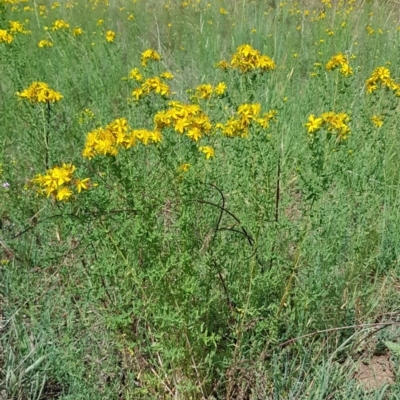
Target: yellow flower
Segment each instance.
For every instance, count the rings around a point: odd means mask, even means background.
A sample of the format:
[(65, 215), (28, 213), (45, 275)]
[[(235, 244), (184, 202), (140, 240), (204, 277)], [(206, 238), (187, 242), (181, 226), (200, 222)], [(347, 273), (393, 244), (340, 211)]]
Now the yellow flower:
[(46, 83), (42, 82), (33, 82), (29, 87), (20, 93), (17, 92), (16, 95), (22, 98), (25, 98), (29, 100), (33, 103), (44, 102), (55, 102), (60, 100), (64, 97), (60, 94), (62, 93), (57, 92), (50, 88)]
[(148, 145), (152, 140), (152, 133), (154, 133), (150, 131), (145, 129), (140, 129), (133, 131), (136, 138), (144, 145)]
[(231, 65), (233, 68), (237, 68), (244, 73), (252, 70), (259, 69), (263, 71), (275, 69), (276, 66), (274, 61), (270, 57), (263, 55), (257, 50), (247, 44), (239, 46), (236, 52), (232, 57), (231, 61)]
[(207, 160), (208, 159), (213, 158), (215, 156), (215, 152), (213, 148), (209, 146), (200, 146), (199, 149), (199, 151), (205, 154)]
[(51, 47), (53, 46), (53, 42), (43, 39), (45, 40), (41, 40), (38, 44), (38, 47), (41, 48), (47, 47)]
[(105, 155), (110, 155), (115, 156), (119, 153), (117, 149), (114, 145), (114, 141), (115, 140), (110, 137), (108, 137), (104, 139), (100, 139), (97, 141), (95, 150), (96, 150), (98, 154)]
[(146, 66), (148, 61), (148, 60), (159, 61), (161, 58), (159, 54), (154, 50), (150, 49), (146, 49), (141, 55), (141, 62), (142, 66)]
[(151, 130), (150, 137), (151, 141), (154, 143), (161, 143), (162, 141), (162, 135), (160, 131), (156, 130), (152, 131)]
[(62, 29), (68, 29), (70, 25), (66, 21), (62, 20), (57, 20), (53, 23), (52, 28), (52, 30), (55, 31)]
[(321, 119), (323, 118), (315, 118), (313, 114), (311, 114), (308, 119), (308, 122), (304, 125), (307, 127), (308, 131), (308, 133), (313, 133), (321, 128), (323, 120)]
[(262, 128), (267, 129), (269, 126), (269, 120), (266, 118), (259, 118), (258, 117), (257, 122)]
[(186, 134), (191, 140), (198, 141), (202, 136), (202, 135), (210, 132), (212, 125), (207, 115), (203, 113), (198, 105), (190, 104), (185, 104), (175, 101), (169, 102), (170, 108), (159, 112), (154, 116), (155, 129), (160, 130), (168, 126), (172, 127), (177, 132), (181, 134)]
[(380, 81), (384, 82), (390, 79), (390, 71), (388, 68), (384, 67), (377, 67), (373, 72), (371, 76), (371, 78), (375, 80), (376, 81), (380, 80)]
[(72, 180), (76, 167), (71, 163), (67, 164), (63, 162), (62, 167), (56, 166), (51, 169), (47, 170), (45, 175), (38, 174), (30, 182), (38, 186), (38, 193), (48, 197), (52, 196), (59, 201), (67, 200), (73, 193), (71, 186), (76, 186), (78, 193), (80, 193), (82, 189), (89, 189), (89, 178), (82, 179)]
[(178, 171), (181, 172), (186, 172), (190, 169), (191, 165), (188, 163), (184, 163), (182, 164), (178, 167)]
[(57, 181), (57, 184), (60, 186), (65, 183), (71, 181), (72, 177), (72, 175), (76, 169), (76, 167), (71, 163), (67, 164), (63, 163), (62, 167), (55, 167), (51, 170), (48, 172), (55, 181)]
[(348, 66), (348, 57), (342, 53), (338, 53), (332, 57), (331, 58), (326, 65), (326, 69), (329, 70), (333, 70), (339, 67), (342, 67), (347, 64)]
[(367, 26), (366, 29), (368, 34), (371, 35), (375, 32), (373, 28), (371, 26)]
[(88, 178), (86, 178), (82, 180), (78, 179), (75, 181), (75, 185), (77, 189), (78, 193), (80, 193), (82, 189), (87, 190), (89, 187), (89, 183), (90, 179)]
[(86, 140), (85, 148), (82, 153), (83, 157), (89, 158), (90, 159), (94, 156), (98, 154), (105, 155), (115, 155), (119, 152), (115, 146), (116, 144), (116, 138), (117, 134), (112, 131), (112, 127), (108, 126), (107, 128), (99, 128), (92, 131), (88, 133)]
[(211, 84), (204, 84), (196, 87), (196, 90), (198, 98), (203, 99), (208, 99), (211, 97), (213, 89)]
[(343, 64), (340, 70), (340, 73), (345, 76), (353, 75), (353, 70), (348, 63), (344, 63), (346, 64)]
[(227, 61), (223, 60), (219, 62), (214, 66), (217, 68), (219, 68), (225, 71), (228, 69), (229, 69), (229, 65)]
[(383, 118), (381, 116), (377, 116), (375, 115), (371, 117), (371, 120), (374, 125), (379, 128), (383, 125), (384, 121), (383, 123)]
[(72, 197), (73, 192), (67, 187), (62, 187), (57, 191), (56, 195), (56, 199), (59, 201), (68, 200), (71, 195)]
[(78, 27), (74, 29), (73, 30), (73, 36), (75, 36), (75, 37), (83, 34), (83, 32), (82, 28)]
[(155, 77), (153, 78), (148, 78), (142, 85), (142, 89), (144, 93), (148, 94), (152, 92), (166, 96), (170, 95), (170, 90), (169, 86), (162, 81), (159, 77)]
[(367, 93), (371, 93), (378, 88), (379, 82), (383, 86), (394, 91), (398, 95), (400, 91), (400, 85), (396, 83), (394, 79), (391, 78), (390, 70), (385, 67), (377, 67), (373, 72), (370, 78), (367, 79), (366, 83)]
[(180, 118), (176, 120), (174, 128), (175, 130), (176, 131), (182, 134), (187, 127), (190, 126), (190, 123), (188, 119), (186, 118)]
[(137, 102), (142, 95), (143, 95), (143, 91), (142, 88), (137, 88), (133, 90), (132, 95), (135, 99)]
[(105, 36), (107, 41), (111, 43), (112, 42), (113, 42), (116, 36), (116, 33), (110, 30), (108, 31), (107, 31)]
[(259, 125), (265, 129), (269, 127), (269, 121), (271, 120), (275, 120), (276, 122), (276, 118), (275, 118), (278, 113), (276, 110), (270, 110), (270, 111), (264, 114), (263, 117), (264, 118), (259, 118), (256, 120)]
[(128, 122), (125, 118), (118, 118), (113, 121), (107, 125), (106, 129), (109, 134), (110, 132), (113, 137), (115, 144), (119, 145), (125, 142), (127, 130), (129, 129)]
[(377, 85), (375, 80), (371, 78), (368, 78), (366, 82), (366, 87), (367, 93), (371, 93), (376, 90), (378, 89), (378, 85)]
[(32, 33), (29, 31), (25, 31), (24, 27), (22, 23), (17, 21), (9, 21), (10, 29), (10, 33), (20, 33), (25, 34)]
[[(225, 124), (220, 123), (216, 124), (215, 129), (222, 129), (222, 134), (227, 137), (248, 137), (248, 130), (250, 122), (254, 120), (256, 115), (252, 114), (246, 112), (241, 113), (238, 118), (231, 117)], [(248, 107), (250, 105), (244, 105)], [(241, 110), (244, 111), (244, 109)]]
[(251, 121), (255, 119), (259, 114), (261, 109), (261, 105), (258, 103), (254, 103), (256, 104), (243, 104), (239, 106), (237, 113), (240, 117), (241, 122), (245, 125), (249, 125)]
[(13, 40), (13, 36), (6, 30), (0, 29), (0, 43), (6, 43), (10, 44)]
[(173, 79), (174, 79), (174, 75), (171, 72), (167, 71), (163, 73), (160, 76), (161, 78), (170, 80)]
[(40, 15), (44, 15), (47, 11), (48, 13), (47, 7), (44, 5), (40, 5), (39, 8), (40, 12), (39, 13)]
[(340, 140), (346, 140), (350, 133), (350, 128), (346, 125), (349, 120), (349, 116), (345, 113), (341, 113), (327, 112), (321, 115), (322, 120), (327, 126), (328, 131), (332, 132), (336, 134)]
[(127, 150), (128, 149), (131, 147), (136, 146), (136, 142), (137, 140), (135, 131), (131, 131), (127, 137), (127, 139), (124, 144), (124, 146)]
[(129, 74), (129, 79), (133, 79), (137, 81), (142, 81), (143, 77), (139, 71), (139, 69), (137, 68), (135, 68), (131, 70)]
[(202, 136), (200, 128), (196, 126), (192, 126), (194, 127), (189, 128), (186, 135), (188, 137), (196, 142), (199, 141)]
[(224, 82), (219, 82), (214, 89), (214, 92), (218, 95), (220, 96), (224, 94), (226, 90), (227, 86)]

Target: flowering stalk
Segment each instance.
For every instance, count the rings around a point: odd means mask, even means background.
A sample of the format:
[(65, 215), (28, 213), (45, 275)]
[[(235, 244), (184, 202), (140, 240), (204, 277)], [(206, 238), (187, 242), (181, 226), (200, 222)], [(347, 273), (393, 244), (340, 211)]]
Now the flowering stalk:
[(56, 102), (62, 99), (64, 97), (60, 93), (52, 89), (44, 82), (33, 82), (28, 88), (24, 90), (20, 93), (15, 93), (18, 97), (29, 100), (33, 104), (42, 103), (46, 103), (46, 116), (44, 116), (45, 111), (42, 107), (44, 123), (44, 139), (45, 153), (44, 157), (45, 165), (46, 169), (49, 169), (49, 157), (50, 159), (49, 141), (51, 117), (51, 103)]

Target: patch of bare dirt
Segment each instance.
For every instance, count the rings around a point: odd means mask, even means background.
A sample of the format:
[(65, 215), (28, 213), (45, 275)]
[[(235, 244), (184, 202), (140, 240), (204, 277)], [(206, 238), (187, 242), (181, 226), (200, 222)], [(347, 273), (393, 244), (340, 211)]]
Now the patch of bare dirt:
[(390, 359), (390, 353), (383, 355), (373, 355), (370, 359), (366, 360), (359, 360), (356, 373), (355, 374), (355, 379), (367, 390), (373, 390), (380, 389), (384, 385), (392, 385), (395, 381), (395, 377), (393, 371), (392, 365)]

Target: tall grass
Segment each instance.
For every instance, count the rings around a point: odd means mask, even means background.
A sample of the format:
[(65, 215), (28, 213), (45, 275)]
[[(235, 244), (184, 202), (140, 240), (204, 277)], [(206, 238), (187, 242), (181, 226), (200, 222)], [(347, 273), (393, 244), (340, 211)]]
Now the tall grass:
[[(307, 4), (247, 1), (167, 2), (137, 0), (132, 2), (79, 1), (69, 8), (68, 3), (0, 2), (0, 29), (9, 29), (9, 21), (22, 21), (29, 34), (15, 33), (12, 43), (0, 43), (0, 136), (2, 144), (0, 153), (1, 309), (3, 320), (1, 335), (1, 388), (6, 398), (123, 399), (179, 398), (184, 399), (331, 398), (374, 399), (399, 397), (398, 383), (368, 392), (354, 377), (358, 357), (385, 351), (384, 341), (396, 342), (398, 335), (399, 216), (398, 95), (382, 87), (369, 95), (364, 84), (376, 67), (385, 66), (400, 85), (400, 17), (396, 2), (361, 1), (311, 2)], [(247, 137), (226, 137), (217, 131), (197, 143), (166, 128), (161, 144), (137, 145), (114, 156), (81, 157), (87, 133), (118, 118), (126, 118), (133, 129), (154, 129), (154, 114), (169, 107), (168, 100), (198, 103), (215, 126), (233, 116), (242, 103), (260, 103), (262, 111), (277, 110), (278, 114), (265, 130), (254, 124)], [(51, 167), (71, 162), (97, 186), (61, 202), (37, 194), (30, 180), (46, 171), (45, 151)], [(222, 59), (229, 61), (240, 45), (247, 43), (273, 59), (277, 69), (263, 74), (246, 74), (214, 67)], [(169, 70), (173, 75), (170, 100), (157, 95), (134, 102), (131, 92), (138, 84), (126, 78), (135, 66), (148, 78)], [(351, 133), (344, 141), (324, 130), (309, 135), (305, 126), (310, 115), (318, 116), (329, 111), (348, 113)], [(44, 81), (64, 96), (47, 111), (46, 104), (31, 104), (17, 96), (34, 81)], [(192, 98), (198, 84), (226, 82), (227, 94), (207, 100)], [(339, 51), (347, 55), (354, 74), (347, 77), (324, 66)], [(161, 54), (161, 61), (141, 67), (140, 54), (150, 47)], [(214, 147), (215, 157), (207, 160), (198, 149), (199, 145)], [(67, 20), (70, 29), (52, 31), (54, 20)], [(52, 40), (53, 47), (38, 48), (39, 40)], [(111, 44), (104, 37), (109, 29), (117, 34)], [(380, 128), (370, 120), (374, 115), (384, 119)], [(72, 29), (82, 27), (83, 35), (73, 36)], [(191, 165), (187, 172), (178, 169), (184, 162)], [(94, 119), (83, 110), (91, 109)]]

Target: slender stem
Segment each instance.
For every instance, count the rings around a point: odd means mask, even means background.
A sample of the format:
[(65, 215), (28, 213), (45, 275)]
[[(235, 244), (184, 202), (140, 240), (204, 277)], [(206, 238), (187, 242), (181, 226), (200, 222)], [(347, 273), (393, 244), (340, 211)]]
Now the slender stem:
[(46, 117), (44, 137), (45, 145), (45, 165), (47, 171), (49, 168), (49, 133), (50, 129), (51, 111), (51, 106), (50, 101), (47, 101)]
[[(275, 214), (274, 218), (275, 226), (277, 227), (279, 220), (279, 213), (280, 193), (280, 184), (281, 172), (281, 168), (280, 157), (278, 160), (277, 176), (276, 183), (275, 205)], [(275, 246), (276, 238), (273, 242), (271, 250), (270, 265), (270, 269), (272, 269), (274, 257), (275, 250)]]

